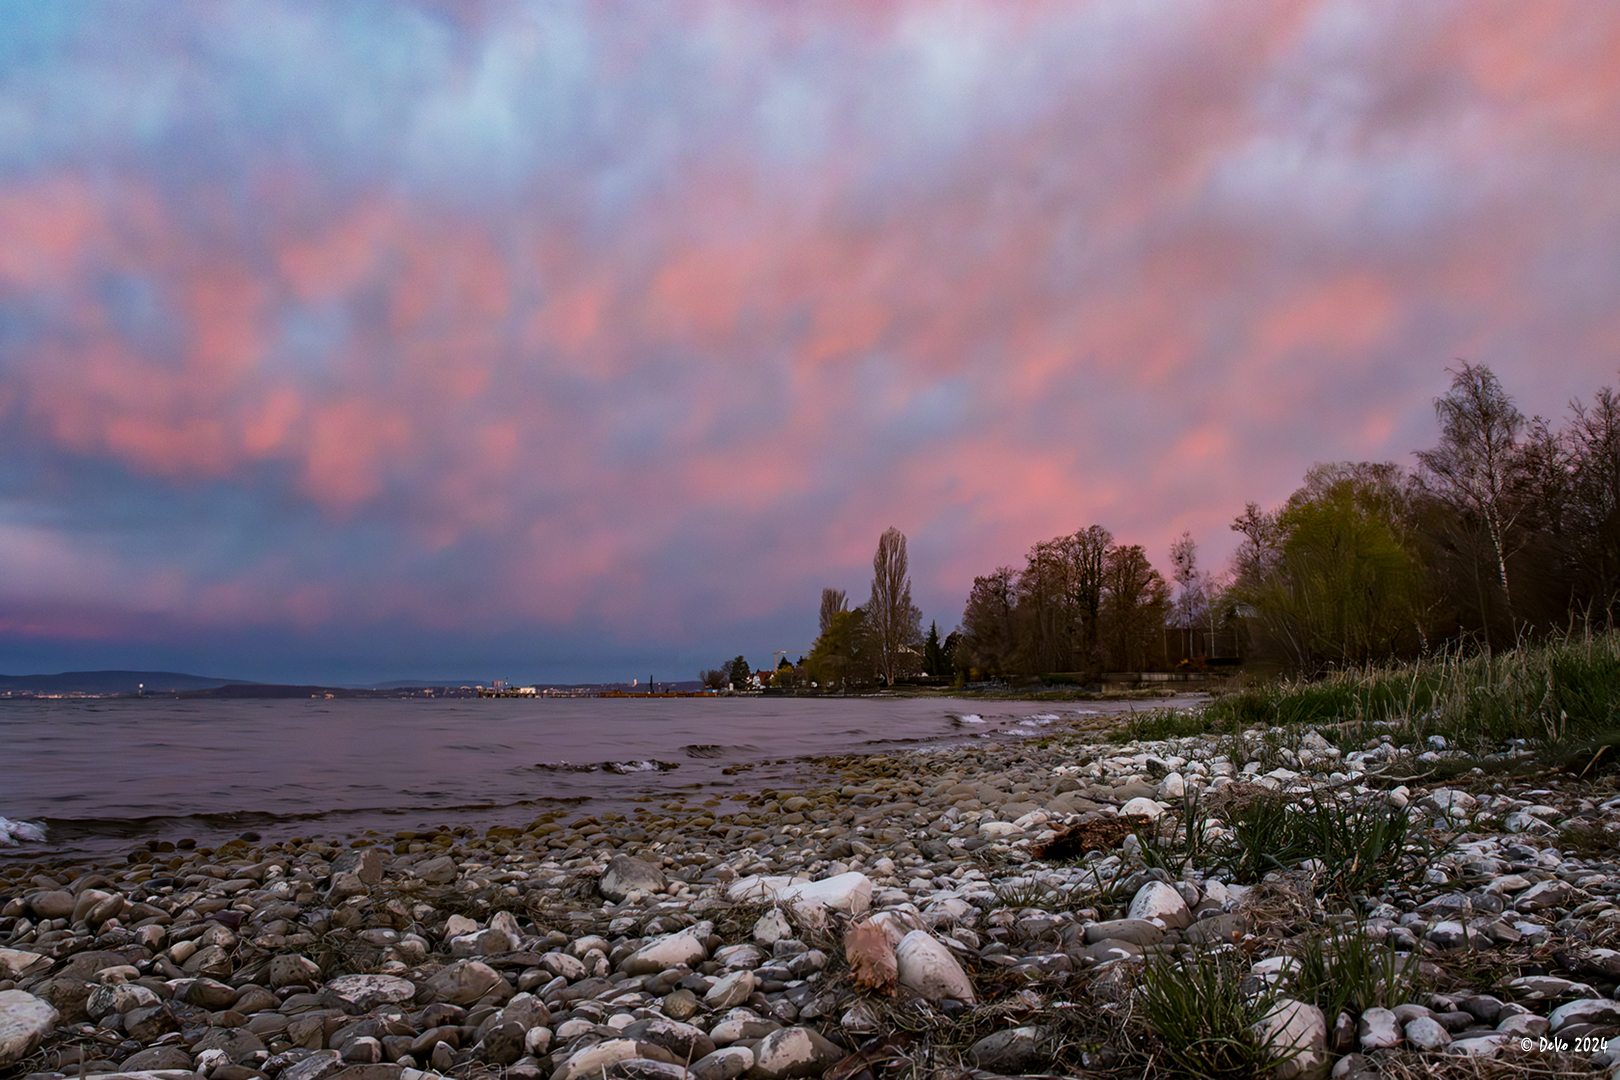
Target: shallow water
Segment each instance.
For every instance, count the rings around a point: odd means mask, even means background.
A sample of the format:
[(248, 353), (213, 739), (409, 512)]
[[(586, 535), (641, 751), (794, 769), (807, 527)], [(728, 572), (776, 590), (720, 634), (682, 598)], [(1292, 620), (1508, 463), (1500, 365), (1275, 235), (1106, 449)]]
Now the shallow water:
[(905, 698), (740, 698), (707, 699), (191, 700), (0, 701), (0, 816), (46, 822), (49, 844), (0, 849), (0, 858), (47, 851), (104, 854), (153, 837), (212, 843), (250, 830), (268, 838), (430, 828), (453, 823), (518, 824), (559, 806), (592, 810), (645, 794), (704, 797), (791, 783), (811, 756), (964, 743), (978, 739), (1029, 737), (1078, 714), (1127, 711), (1130, 703), (1027, 703)]

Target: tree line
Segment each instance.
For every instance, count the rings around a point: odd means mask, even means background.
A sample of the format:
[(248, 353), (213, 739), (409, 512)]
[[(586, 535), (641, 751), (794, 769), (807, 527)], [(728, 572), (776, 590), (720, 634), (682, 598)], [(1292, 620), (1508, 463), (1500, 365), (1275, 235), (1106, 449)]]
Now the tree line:
[[(816, 645), (797, 665), (784, 658), (772, 676), (777, 686), (837, 689), (903, 682), (1058, 676), (1083, 683), (1109, 671), (1139, 671), (1222, 658), (1271, 661), (1307, 673), (1457, 648), (1491, 650), (1571, 628), (1612, 628), (1620, 611), (1620, 393), (1601, 387), (1588, 402), (1573, 401), (1562, 425), (1523, 414), (1488, 366), (1464, 363), (1435, 404), (1437, 445), (1415, 453), (1412, 468), (1389, 462), (1344, 462), (1312, 465), (1298, 490), (1273, 510), (1251, 503), (1230, 524), (1241, 540), (1228, 568), (1217, 574), (1200, 568), (1194, 538), (1184, 533), (1169, 548), (1170, 580), (1158, 572), (1142, 546), (1118, 543), (1108, 529), (1095, 524), (1032, 546), (1021, 567), (1004, 566), (974, 579), (958, 628), (942, 639), (934, 623), (925, 636), (911, 590), (905, 535), (890, 527), (879, 540), (868, 600), (852, 608), (844, 590), (823, 589)], [(704, 673), (706, 683), (740, 685), (750, 672), (740, 656), (723, 670)]]
[(1185, 534), (1170, 547), (1172, 588), (1137, 546), (1119, 545), (1101, 525), (1034, 545), (1020, 570), (1008, 566), (974, 580), (962, 619), (954, 661), (978, 677), (1140, 670), (1220, 654), (1274, 661), (1307, 673), (1455, 648), (1493, 649), (1570, 628), (1612, 628), (1620, 608), (1620, 394), (1603, 387), (1588, 402), (1574, 401), (1563, 425), (1523, 414), (1487, 365), (1463, 364), (1435, 405), (1438, 443), (1416, 453), (1410, 469), (1394, 463), (1348, 462), (1314, 465), (1288, 500), (1270, 511), (1250, 502), (1230, 526), (1242, 539), (1226, 573), (1202, 572), (1193, 539)]

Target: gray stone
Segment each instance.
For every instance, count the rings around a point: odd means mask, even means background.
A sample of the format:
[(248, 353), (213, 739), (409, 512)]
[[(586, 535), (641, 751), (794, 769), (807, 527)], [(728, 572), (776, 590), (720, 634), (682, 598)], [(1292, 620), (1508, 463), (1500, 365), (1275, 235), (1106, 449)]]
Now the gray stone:
[(123, 1015), (135, 1009), (157, 1005), (160, 1000), (154, 991), (144, 985), (125, 983), (100, 986), (92, 991), (86, 1003), (86, 1011), (92, 1020), (99, 1022), (111, 1014)]
[(1555, 976), (1524, 976), (1510, 981), (1507, 987), (1515, 996), (1525, 1000), (1540, 1001), (1564, 997), (1595, 998), (1599, 996), (1596, 990), (1587, 984)]
[(1465, 1036), (1454, 1040), (1446, 1049), (1448, 1053), (1483, 1058), (1494, 1058), (1500, 1055), (1504, 1050), (1518, 1044), (1518, 1038), (1499, 1033), (1486, 1033)]
[(747, 970), (739, 970), (718, 980), (705, 995), (704, 1004), (709, 1008), (717, 1011), (734, 1007), (745, 1003), (755, 990), (756, 982), (754, 972)]
[(608, 1080), (689, 1080), (689, 1074), (683, 1066), (645, 1058), (631, 1058), (616, 1063), (605, 1070), (602, 1075)]
[(752, 1049), (745, 1047), (726, 1047), (717, 1050), (692, 1064), (689, 1071), (693, 1080), (736, 1080), (754, 1066), (754, 1054)]
[(819, 1076), (828, 1066), (842, 1059), (846, 1053), (814, 1030), (803, 1027), (792, 1027), (773, 1032), (754, 1048), (755, 1066), (746, 1074), (754, 1080), (782, 1080), (793, 1077)]
[(332, 1050), (316, 1050), (281, 1073), (277, 1080), (324, 1080), (342, 1068), (339, 1052)]
[(320, 983), (321, 969), (311, 960), (299, 954), (283, 954), (272, 957), (268, 971), (269, 984), (273, 988), (281, 988), (291, 986), (301, 986), (314, 987)]
[(36, 919), (70, 919), (76, 903), (73, 894), (64, 890), (47, 890), (27, 895), (25, 902), (32, 916)]
[(442, 1001), (453, 1005), (464, 1006), (472, 1004), (496, 988), (496, 984), (505, 982), (500, 975), (481, 961), (467, 960), (450, 964), (429, 979), (417, 992), (417, 999), (425, 1001)]
[(1183, 941), (1190, 944), (1230, 944), (1248, 930), (1248, 915), (1238, 912), (1198, 919), (1181, 931)]
[(1139, 958), (1142, 954), (1141, 948), (1129, 942), (1111, 939), (1105, 939), (1088, 946), (1078, 954), (1082, 963), (1089, 966), (1116, 960), (1126, 960)]
[(211, 1028), (202, 1038), (190, 1048), (194, 1055), (201, 1055), (204, 1051), (216, 1049), (223, 1051), (234, 1063), (245, 1064), (258, 1052), (266, 1050), (264, 1044), (259, 1037), (247, 1029)]
[(418, 878), (431, 884), (447, 884), (455, 880), (459, 873), (459, 866), (451, 856), (439, 856), (419, 863), (412, 870)]
[(623, 902), (632, 891), (646, 894), (660, 892), (667, 887), (667, 879), (660, 868), (646, 861), (618, 854), (610, 859), (598, 882), (598, 888), (604, 897), (617, 903)]
[(50, 966), (51, 958), (34, 952), (0, 947), (0, 979), (16, 979), (32, 974), (38, 974)]
[(1142, 919), (1121, 919), (1092, 923), (1084, 929), (1084, 941), (1090, 945), (1105, 940), (1123, 941), (1140, 946), (1148, 946), (1160, 944), (1166, 935), (1164, 929), (1153, 923)]
[[(183, 1048), (172, 1044), (148, 1048), (134, 1053), (120, 1063), (120, 1070), (127, 1073), (132, 1072), (174, 1070), (189, 1071), (193, 1066), (192, 1056)], [(290, 1080), (319, 1080), (319, 1077), (305, 1077), (291, 1076)], [(289, 1080), (289, 1075), (284, 1072), (280, 1080)]]
[(383, 852), (374, 846), (356, 849), (350, 849), (338, 855), (331, 863), (331, 872), (333, 876), (340, 874), (353, 874), (364, 885), (368, 887), (379, 885), (383, 879), (386, 864)]
[(8, 1065), (30, 1055), (45, 1036), (53, 1029), (59, 1018), (59, 1012), (45, 1001), (21, 990), (0, 990), (0, 1066)]
[(1408, 1022), (1404, 1029), (1405, 1038), (1415, 1047), (1421, 1050), (1435, 1052), (1445, 1049), (1452, 1041), (1451, 1035), (1437, 1019), (1426, 1017), (1419, 1017)]
[(969, 1054), (979, 1068), (1003, 1074), (1021, 1074), (1041, 1071), (1040, 1067), (1048, 1061), (1047, 1047), (1049, 1032), (1041, 1026), (1024, 1026), (997, 1032), (979, 1040), (970, 1047)]
[(527, 1030), (520, 1022), (504, 1020), (487, 1030), (474, 1050), (474, 1055), (477, 1059), (490, 1064), (505, 1066), (512, 1064), (524, 1055)]

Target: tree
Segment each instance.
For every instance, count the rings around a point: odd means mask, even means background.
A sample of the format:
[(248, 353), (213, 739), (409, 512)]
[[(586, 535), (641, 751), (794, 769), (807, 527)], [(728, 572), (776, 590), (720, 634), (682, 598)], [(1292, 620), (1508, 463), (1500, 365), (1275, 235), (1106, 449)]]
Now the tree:
[(1208, 597), (1205, 578), (1198, 569), (1196, 545), (1189, 532), (1184, 532), (1171, 546), (1172, 576), (1179, 588), (1174, 604), (1172, 617), (1174, 627), (1182, 631), (1184, 656), (1191, 658), (1194, 653), (1194, 640), (1201, 625), (1208, 622)]
[(724, 689), (728, 680), (727, 671), (718, 669), (708, 669), (700, 672), (700, 680), (705, 689), (714, 690)]
[(1148, 669), (1163, 654), (1163, 634), (1170, 598), (1168, 585), (1152, 566), (1141, 545), (1117, 546), (1108, 549), (1103, 566), (1102, 616), (1105, 650), (1115, 670), (1136, 671)]
[(1252, 503), (1232, 526), (1249, 539), (1236, 558), (1236, 579), (1232, 591), (1294, 667), (1312, 672), (1325, 664), (1362, 664), (1403, 651), (1403, 640), (1421, 631), (1423, 585), (1411, 527), (1410, 487), (1403, 472), (1393, 464), (1343, 463), (1313, 466), (1301, 487), (1276, 514), (1265, 515)]
[(891, 526), (881, 535), (873, 563), (873, 577), (870, 597), (866, 610), (874, 667), (888, 685), (893, 685), (897, 679), (915, 672), (920, 667), (922, 638), (920, 623), (921, 611), (912, 603), (905, 535)]
[(871, 664), (865, 611), (861, 607), (848, 611), (838, 611), (833, 614), (828, 628), (818, 637), (804, 665), (807, 675), (823, 689), (841, 688), (867, 682), (870, 676)]
[(752, 674), (751, 668), (745, 658), (739, 654), (726, 667), (727, 680), (735, 691), (748, 688)]
[(1571, 512), (1569, 525), (1576, 538), (1577, 561), (1582, 571), (1578, 598), (1590, 616), (1603, 615), (1603, 622), (1612, 625), (1616, 609), (1620, 602), (1620, 397), (1608, 387), (1599, 389), (1590, 407), (1573, 401), (1574, 422), (1568, 437), (1571, 466)]
[(948, 679), (953, 676), (954, 670), (949, 639), (942, 643), (937, 630), (937, 621), (932, 621), (923, 647), (924, 669), (929, 676), (938, 679)]
[(992, 676), (1006, 675), (1012, 671), (1015, 642), (1014, 634), (1015, 572), (1011, 567), (1001, 567), (989, 575), (975, 577), (962, 618), (959, 642), (953, 657), (956, 668)]
[(847, 611), (847, 596), (844, 590), (829, 588), (824, 588), (822, 592), (818, 634), (824, 634), (831, 624), (833, 616), (841, 612)]
[(1022, 666), (1029, 673), (1089, 669), (1096, 664), (1101, 604), (1103, 562), (1113, 539), (1108, 530), (1095, 525), (1072, 534), (1035, 544), (1027, 556), (1025, 568), (1017, 580), (1017, 650)]
[(1487, 650), (1491, 648), (1489, 590), (1498, 591), (1510, 629), (1515, 625), (1508, 565), (1518, 543), (1516, 525), (1522, 503), (1514, 496), (1520, 485), (1522, 463), (1518, 439), (1527, 422), (1487, 366), (1466, 364), (1454, 373), (1451, 389), (1434, 403), (1441, 426), (1440, 445), (1416, 455), (1432, 491), (1454, 511), (1461, 538), (1476, 540), (1470, 552), (1481, 609), (1481, 623)]

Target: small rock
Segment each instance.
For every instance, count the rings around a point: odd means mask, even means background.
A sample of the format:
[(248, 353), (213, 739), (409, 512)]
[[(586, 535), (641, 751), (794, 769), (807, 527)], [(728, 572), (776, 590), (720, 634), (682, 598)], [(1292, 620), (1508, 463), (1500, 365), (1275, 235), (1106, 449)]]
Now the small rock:
[(1132, 900), (1128, 913), (1129, 919), (1150, 921), (1169, 929), (1183, 929), (1192, 923), (1191, 914), (1184, 899), (1173, 886), (1159, 881), (1151, 881), (1139, 889)]
[(753, 1049), (745, 1047), (723, 1047), (693, 1063), (689, 1070), (692, 1080), (736, 1080), (754, 1066), (755, 1059)]
[(1588, 998), (1567, 1003), (1554, 1010), (1548, 1018), (1551, 1032), (1555, 1033), (1572, 1024), (1614, 1025), (1620, 1022), (1620, 1001), (1603, 998)]
[(430, 978), (417, 992), (418, 999), (430, 1001), (436, 1000), (459, 1006), (471, 1005), (504, 981), (498, 973), (481, 961), (467, 960), (451, 964)]
[(379, 1005), (404, 1003), (412, 1000), (417, 991), (416, 986), (406, 979), (382, 974), (355, 974), (338, 977), (327, 983), (320, 995), (323, 1003), (354, 1015), (367, 1012)]
[(1050, 1036), (1048, 1030), (1039, 1026), (1025, 1026), (998, 1032), (977, 1041), (969, 1048), (969, 1055), (979, 1068), (1005, 1075), (1035, 1072), (1047, 1061), (1046, 1046)]
[(1363, 1011), (1358, 1022), (1357, 1037), (1360, 1048), (1365, 1051), (1393, 1047), (1400, 1042), (1402, 1035), (1401, 1030), (1393, 1012), (1385, 1008), (1374, 1007)]
[(718, 1011), (728, 1009), (745, 1003), (754, 992), (756, 981), (754, 973), (748, 970), (739, 970), (722, 978), (705, 994), (704, 1003), (708, 1008)]
[(384, 877), (385, 861), (382, 851), (375, 847), (367, 847), (356, 849), (350, 849), (338, 855), (331, 863), (331, 873), (335, 876), (339, 874), (353, 874), (363, 886), (372, 887), (380, 884)]
[(712, 930), (712, 924), (701, 923), (694, 927), (661, 937), (637, 950), (620, 964), (620, 968), (626, 975), (639, 975), (654, 974), (682, 965), (694, 967), (706, 958), (707, 952), (704, 940)]
[(1438, 1020), (1428, 1017), (1419, 1017), (1408, 1022), (1404, 1029), (1405, 1038), (1415, 1047), (1423, 1051), (1436, 1052), (1444, 1049), (1452, 1043), (1451, 1035)]
[(413, 871), (418, 878), (431, 884), (447, 884), (455, 880), (459, 873), (459, 866), (451, 856), (439, 856), (422, 862), (413, 867)]
[(610, 859), (598, 881), (598, 889), (604, 897), (617, 903), (623, 902), (632, 891), (646, 894), (660, 892), (667, 888), (667, 879), (660, 868), (648, 862), (628, 856), (618, 855)]

